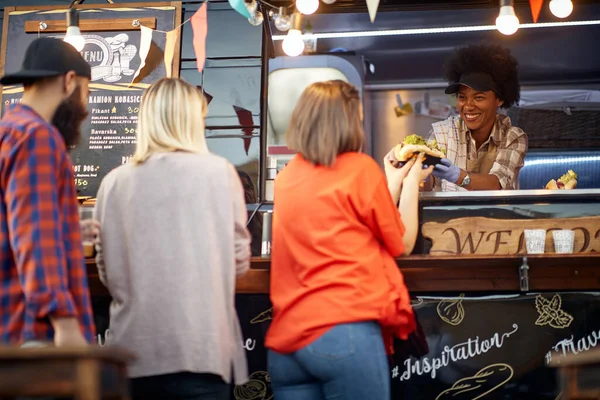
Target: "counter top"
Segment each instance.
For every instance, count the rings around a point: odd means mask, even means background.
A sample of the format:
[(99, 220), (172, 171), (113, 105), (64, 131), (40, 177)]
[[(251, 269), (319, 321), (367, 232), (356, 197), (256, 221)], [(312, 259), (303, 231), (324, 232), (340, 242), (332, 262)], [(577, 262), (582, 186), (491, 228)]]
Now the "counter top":
[[(438, 256), (417, 255), (396, 259), (404, 276), (407, 287), (411, 293), (469, 292), (520, 292), (520, 278), (519, 271), (524, 259), (524, 255), (470, 256)], [(529, 267), (528, 274), (530, 291), (556, 291), (583, 290), (595, 291), (600, 290), (600, 253), (579, 253), (575, 254), (559, 254), (527, 255), (525, 258)], [(244, 276), (237, 280), (237, 293), (250, 294), (268, 293), (270, 278), (270, 259), (254, 257), (251, 263), (251, 270)], [(94, 260), (89, 258), (86, 262), (92, 296), (108, 296), (108, 292), (99, 280)]]
[(479, 202), (483, 201), (488, 202), (506, 200), (511, 203), (552, 202), (568, 202), (586, 200), (596, 200), (600, 201), (600, 189), (549, 190), (542, 189), (538, 190), (504, 190), (457, 192), (424, 192), (419, 195), (424, 205), (429, 205), (429, 203), (442, 203), (447, 204), (452, 203), (459, 204)]

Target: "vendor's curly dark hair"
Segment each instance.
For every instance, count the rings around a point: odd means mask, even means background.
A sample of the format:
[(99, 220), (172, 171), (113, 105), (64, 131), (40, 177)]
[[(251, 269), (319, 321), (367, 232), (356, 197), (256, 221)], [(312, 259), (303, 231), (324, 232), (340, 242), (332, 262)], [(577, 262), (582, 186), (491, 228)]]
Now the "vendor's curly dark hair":
[(483, 43), (458, 49), (450, 59), (446, 62), (445, 69), (445, 76), (449, 83), (458, 82), (461, 75), (465, 73), (474, 72), (484, 72), (489, 74), (497, 85), (500, 91), (499, 98), (504, 101), (502, 108), (508, 108), (517, 103), (520, 98), (520, 86), (518, 74), (518, 63), (516, 58), (511, 54), (510, 50), (499, 45)]

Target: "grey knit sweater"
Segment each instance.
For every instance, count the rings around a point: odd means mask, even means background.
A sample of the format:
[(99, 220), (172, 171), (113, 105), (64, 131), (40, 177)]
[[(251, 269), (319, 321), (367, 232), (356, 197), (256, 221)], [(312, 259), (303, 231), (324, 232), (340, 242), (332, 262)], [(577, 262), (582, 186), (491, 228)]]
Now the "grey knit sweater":
[(243, 189), (234, 167), (226, 160), (218, 156), (175, 152), (156, 154), (140, 166), (124, 165), (114, 170), (105, 177), (98, 192), (95, 215), (101, 224), (101, 245), (98, 249), (97, 263), (101, 279), (110, 291), (113, 299), (110, 309), (110, 335), (107, 345), (118, 345), (136, 352), (139, 358), (129, 368), (129, 377), (151, 376), (182, 371), (219, 374), (227, 382), (233, 381), (240, 384), (247, 380), (247, 364), (242, 344), (243, 340), (234, 302), (236, 277), (248, 271), (250, 258), (250, 236), (245, 226), (247, 218)]

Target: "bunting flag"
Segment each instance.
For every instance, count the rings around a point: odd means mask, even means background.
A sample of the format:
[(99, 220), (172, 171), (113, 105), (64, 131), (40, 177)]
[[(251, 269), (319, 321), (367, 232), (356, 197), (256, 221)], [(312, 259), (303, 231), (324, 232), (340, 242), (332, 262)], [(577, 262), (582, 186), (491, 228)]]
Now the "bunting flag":
[(213, 98), (213, 96), (208, 93), (209, 92), (204, 91), (203, 87), (200, 85), (196, 85), (197, 88), (203, 93), (206, 100), (207, 101), (207, 105), (211, 105), (210, 104)]
[(229, 3), (232, 8), (244, 17), (248, 19), (252, 17), (244, 0), (228, 0)]
[(141, 25), (140, 27), (141, 33), (140, 41), (139, 54), (141, 60), (140, 65), (134, 75), (129, 87), (131, 87), (145, 65), (146, 63), (146, 59), (150, 50), (152, 39), (152, 34), (153, 30), (145, 26)]
[(172, 75), (173, 60), (176, 44), (180, 34), (180, 28), (177, 28), (166, 33), (166, 41), (164, 53), (164, 62), (166, 70), (166, 77), (171, 79)]
[(205, 63), (206, 53), (206, 39), (208, 27), (207, 20), (207, 6), (205, 2), (196, 12), (191, 18), (190, 20), (193, 32), (193, 45), (196, 58), (198, 71), (202, 72)]
[(242, 127), (242, 132), (244, 132), (245, 136), (243, 139), (244, 144), (244, 148), (246, 155), (248, 155), (252, 137), (254, 130), (253, 126), (254, 124), (252, 114), (249, 110), (233, 105), (233, 107), (237, 115), (239, 123)]
[[(251, 144), (252, 136), (254, 132), (254, 123), (252, 113), (248, 110), (244, 108), (233, 105), (232, 107), (236, 113), (241, 129), (245, 136), (243, 138), (244, 150), (247, 156), (249, 153), (249, 148)], [(211, 102), (214, 97), (204, 90), (202, 86), (198, 85), (196, 87), (203, 93), (206, 99), (208, 106)]]
[(543, 0), (529, 0), (531, 10), (532, 14), (533, 22), (536, 23), (539, 17), (543, 4)]
[(375, 19), (380, 1), (381, 0), (366, 0), (368, 10), (371, 22), (373, 23)]

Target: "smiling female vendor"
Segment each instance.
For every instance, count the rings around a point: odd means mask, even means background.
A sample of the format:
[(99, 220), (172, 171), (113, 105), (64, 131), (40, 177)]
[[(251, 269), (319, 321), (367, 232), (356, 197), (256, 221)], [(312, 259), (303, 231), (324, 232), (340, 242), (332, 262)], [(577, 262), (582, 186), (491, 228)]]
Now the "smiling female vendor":
[(498, 108), (508, 108), (517, 103), (520, 97), (520, 87), (518, 75), (518, 63), (509, 50), (498, 45), (482, 44), (458, 49), (446, 64), (446, 77), (451, 84), (445, 90), (445, 94), (456, 94), (459, 116), (453, 116), (443, 121), (433, 124), (429, 139), (436, 139), (441, 149), (445, 149), (447, 158), (442, 159), (442, 163), (436, 166), (432, 174), (435, 178), (426, 185), (425, 190), (459, 191), (466, 190), (513, 190), (518, 188), (518, 176), (528, 148), (528, 140), (526, 134), (520, 129), (511, 125), (510, 117), (498, 113)]

